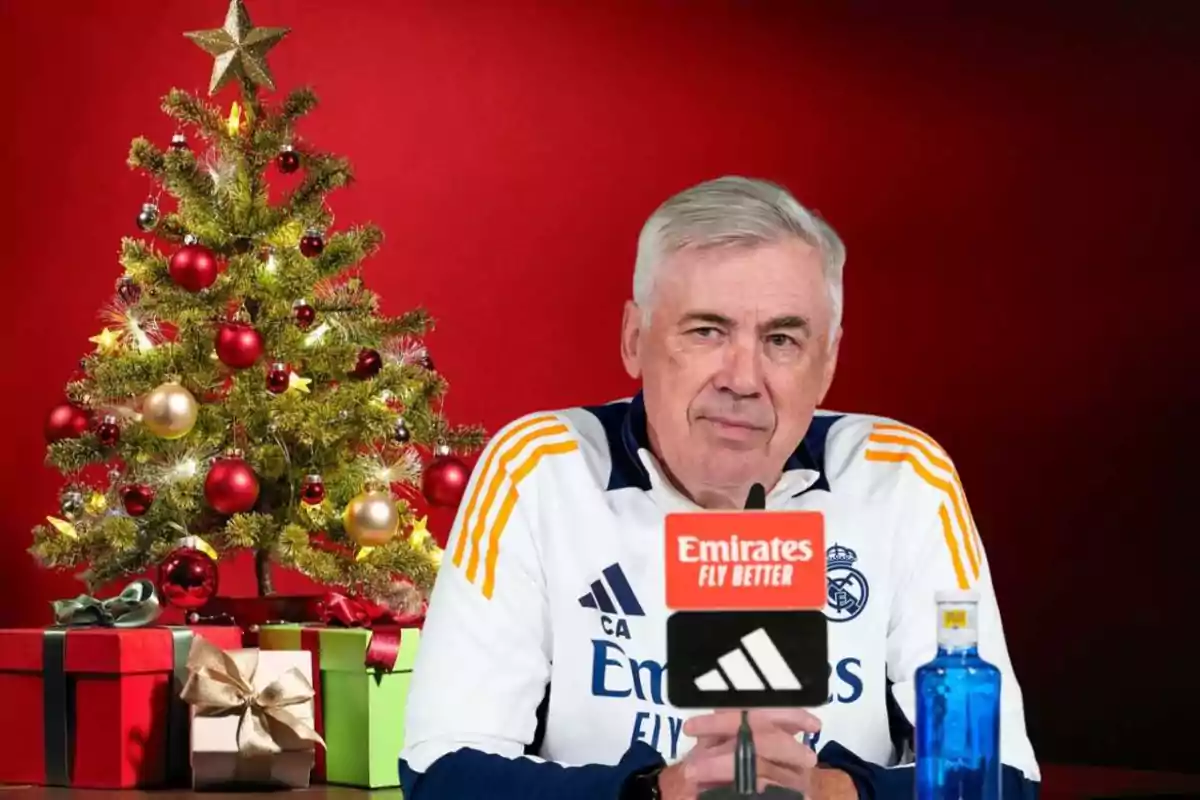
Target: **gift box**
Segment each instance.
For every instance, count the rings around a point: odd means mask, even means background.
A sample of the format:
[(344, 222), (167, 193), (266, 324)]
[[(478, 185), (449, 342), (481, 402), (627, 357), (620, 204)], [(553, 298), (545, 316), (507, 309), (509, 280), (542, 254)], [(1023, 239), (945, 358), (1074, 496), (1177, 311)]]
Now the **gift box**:
[(0, 630), (0, 694), (5, 710), (6, 743), (0, 750), (0, 782), (116, 789), (188, 783), (188, 707), (177, 697), (186, 677), (185, 663), (191, 642), (197, 634), (223, 646), (240, 647), (242, 631), (232, 626), (156, 627), (97, 627)]
[(244, 648), (222, 649), (200, 636), (192, 641), (187, 663), (188, 679), (180, 695), (191, 706), (191, 761), (192, 781), (194, 789), (222, 789), (250, 785), (262, 788), (304, 788), (309, 785), (316, 747), (325, 744), (314, 729), (314, 690), (312, 684), (311, 660), (307, 653)]
[(319, 755), (315, 780), (366, 788), (399, 787), (398, 760), (404, 741), (405, 707), (421, 631), (414, 627), (353, 628), (325, 626), (265, 625), (259, 629), (259, 647), (272, 650), (305, 651), (305, 657), (310, 658), (316, 681), (319, 713), (316, 722), (326, 744), (323, 762)]

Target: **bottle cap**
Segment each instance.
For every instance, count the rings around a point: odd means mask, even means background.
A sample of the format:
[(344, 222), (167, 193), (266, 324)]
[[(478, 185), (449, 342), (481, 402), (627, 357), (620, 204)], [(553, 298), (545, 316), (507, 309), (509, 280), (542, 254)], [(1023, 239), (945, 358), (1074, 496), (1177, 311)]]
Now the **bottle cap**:
[(950, 590), (940, 590), (936, 592), (935, 599), (937, 603), (977, 603), (979, 600), (979, 593), (975, 590), (952, 589)]

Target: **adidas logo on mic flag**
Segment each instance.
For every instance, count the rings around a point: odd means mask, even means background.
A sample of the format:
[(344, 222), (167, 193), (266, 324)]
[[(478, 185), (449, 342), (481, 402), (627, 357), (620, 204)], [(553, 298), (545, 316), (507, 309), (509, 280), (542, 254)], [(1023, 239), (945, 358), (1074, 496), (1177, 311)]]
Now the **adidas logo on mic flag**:
[(670, 703), (680, 708), (814, 707), (826, 703), (828, 695), (827, 633), (825, 616), (820, 610), (786, 611), (694, 612), (673, 614), (667, 621), (667, 692)]
[(741, 637), (741, 647), (730, 650), (718, 659), (718, 667), (697, 677), (694, 684), (700, 691), (728, 691), (733, 688), (740, 691), (799, 690), (803, 687), (763, 628)]

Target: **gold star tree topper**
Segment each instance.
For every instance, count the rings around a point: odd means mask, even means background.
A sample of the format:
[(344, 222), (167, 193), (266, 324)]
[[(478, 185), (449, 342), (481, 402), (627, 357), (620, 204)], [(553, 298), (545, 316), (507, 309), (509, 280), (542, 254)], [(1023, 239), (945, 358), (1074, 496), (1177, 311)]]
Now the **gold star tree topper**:
[(275, 87), (265, 59), (266, 53), (290, 31), (286, 28), (257, 28), (252, 26), (243, 0), (231, 0), (223, 27), (210, 30), (190, 32), (183, 34), (215, 58), (210, 84), (209, 95), (215, 94), (234, 77), (242, 78), (273, 91)]

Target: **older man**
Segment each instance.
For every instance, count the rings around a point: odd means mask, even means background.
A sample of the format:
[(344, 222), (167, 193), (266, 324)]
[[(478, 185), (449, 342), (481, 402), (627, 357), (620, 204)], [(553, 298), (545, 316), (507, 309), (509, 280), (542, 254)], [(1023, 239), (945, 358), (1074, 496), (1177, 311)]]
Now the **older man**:
[(831, 592), (828, 605), (830, 697), (819, 709), (752, 712), (760, 781), (805, 792), (810, 798), (912, 797), (912, 769), (903, 767), (914, 717), (914, 670), (936, 651), (935, 592), (969, 587), (979, 593), (980, 653), (1003, 672), (1002, 752), (1006, 795), (1035, 790), (1039, 770), (1025, 728), (1020, 690), (1010, 663), (984, 551), (951, 459), (928, 435), (886, 418), (817, 410), (834, 376), (841, 330), (844, 248), (835, 232), (777, 185), (732, 176), (697, 185), (666, 201), (648, 220), (639, 238), (632, 299), (625, 307), (621, 359), (643, 388), (633, 399), (525, 416), (497, 432), (479, 462), (456, 520), (435, 588), (411, 687), (401, 771), (407, 800), (466, 798), (688, 799), (731, 780), (738, 713), (681, 711), (666, 703), (663, 516), (675, 510), (742, 508), (754, 483), (768, 487), (767, 509), (815, 509), (824, 513)]

